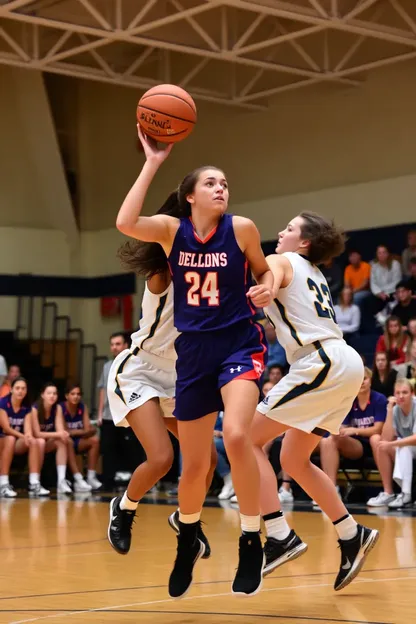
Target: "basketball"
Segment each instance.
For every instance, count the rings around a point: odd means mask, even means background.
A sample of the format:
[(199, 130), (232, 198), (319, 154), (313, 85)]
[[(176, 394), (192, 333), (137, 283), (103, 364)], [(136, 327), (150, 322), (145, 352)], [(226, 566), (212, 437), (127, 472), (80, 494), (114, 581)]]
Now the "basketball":
[(149, 136), (163, 143), (172, 143), (182, 141), (191, 133), (195, 125), (197, 116), (195, 103), (191, 96), (183, 89), (177, 86), (168, 84), (162, 84), (152, 88), (145, 93), (140, 100), (137, 107), (137, 119), (144, 132)]

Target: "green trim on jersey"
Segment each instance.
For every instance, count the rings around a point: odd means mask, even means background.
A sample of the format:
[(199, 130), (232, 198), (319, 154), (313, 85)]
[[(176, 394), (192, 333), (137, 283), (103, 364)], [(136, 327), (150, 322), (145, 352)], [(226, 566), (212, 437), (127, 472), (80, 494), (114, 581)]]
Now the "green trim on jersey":
[(301, 348), (304, 346), (299, 337), (295, 328), (289, 320), (284, 306), (276, 297), (274, 301), (280, 313), (282, 320), (288, 327), (293, 338), (298, 344)]

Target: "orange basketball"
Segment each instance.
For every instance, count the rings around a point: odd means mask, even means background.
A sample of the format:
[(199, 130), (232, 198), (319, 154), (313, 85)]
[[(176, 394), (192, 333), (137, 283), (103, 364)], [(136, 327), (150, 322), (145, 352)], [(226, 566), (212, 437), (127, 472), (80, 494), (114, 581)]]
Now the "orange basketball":
[(191, 96), (183, 89), (175, 85), (163, 84), (150, 89), (143, 95), (138, 104), (137, 111), (137, 120), (145, 133), (156, 140), (165, 143), (172, 143), (181, 141), (191, 133), (195, 125), (197, 116), (195, 103)]

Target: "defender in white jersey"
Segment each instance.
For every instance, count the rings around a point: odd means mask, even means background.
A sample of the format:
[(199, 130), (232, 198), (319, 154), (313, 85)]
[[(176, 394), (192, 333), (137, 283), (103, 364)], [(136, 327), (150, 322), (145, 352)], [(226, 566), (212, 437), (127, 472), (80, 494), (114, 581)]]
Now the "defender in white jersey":
[(265, 444), (284, 433), (281, 454), (281, 466), (316, 502), (333, 522), (338, 534), (341, 551), (341, 564), (334, 588), (340, 590), (350, 583), (360, 570), (367, 555), (378, 539), (378, 532), (357, 524), (349, 514), (329, 477), (310, 461), (310, 456), (322, 437), (328, 433), (338, 434), (340, 425), (349, 411), (361, 385), (364, 372), (362, 360), (356, 351), (346, 344), (338, 327), (328, 285), (317, 265), (339, 255), (344, 249), (344, 234), (330, 221), (314, 213), (303, 212), (289, 223), (285, 230), (280, 233), (275, 255), (268, 256), (267, 260), (274, 276), (274, 301), (265, 311), (276, 330), (278, 339), (285, 349), (290, 366), (289, 373), (271, 389), (263, 401), (258, 405), (252, 428), (252, 437), (261, 474), (261, 508), (266, 527), (267, 539), (265, 546), (266, 560), (265, 575), (285, 562), (300, 556), (307, 547), (288, 526), (281, 510), (275, 474), (263, 450)]
[[(115, 497), (110, 504), (110, 516), (108, 530), (108, 538), (113, 548), (120, 554), (126, 554), (130, 551), (132, 526), (139, 500), (169, 471), (173, 461), (173, 450), (168, 431), (178, 438), (177, 421), (173, 416), (176, 376), (175, 367), (176, 355), (174, 344), (178, 334), (173, 321), (173, 287), (165, 253), (159, 244), (136, 241), (125, 243), (119, 252), (123, 265), (146, 279), (139, 330), (131, 335), (131, 348), (124, 351), (116, 357), (110, 370), (107, 388), (109, 402), (114, 424), (120, 426), (131, 427), (146, 452), (146, 461), (137, 467), (123, 496)], [(217, 461), (215, 445), (212, 441), (211, 452), (211, 464), (206, 478), (207, 490), (210, 486)], [(204, 559), (210, 556), (210, 546), (199, 522), (198, 537), (205, 545)], [(170, 527), (179, 533), (179, 512), (175, 511), (169, 518)], [(172, 215), (171, 204), (177, 209), (177, 203), (168, 200), (159, 212)]]

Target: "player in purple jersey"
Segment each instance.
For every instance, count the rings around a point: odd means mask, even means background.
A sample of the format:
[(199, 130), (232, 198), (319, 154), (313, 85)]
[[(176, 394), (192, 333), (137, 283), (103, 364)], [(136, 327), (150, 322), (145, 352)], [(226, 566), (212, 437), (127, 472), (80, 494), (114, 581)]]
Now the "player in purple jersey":
[(33, 432), (35, 437), (43, 440), (42, 449), (40, 460), (40, 466), (42, 466), (45, 453), (56, 451), (57, 478), (57, 492), (60, 494), (70, 494), (72, 491), (70, 485), (66, 479), (66, 472), (68, 449), (69, 434), (65, 427), (61, 406), (57, 404), (58, 396), (58, 391), (56, 386), (52, 383), (48, 383), (44, 385), (38, 400), (32, 407), (32, 412), (31, 416)]
[[(261, 249), (259, 231), (249, 219), (225, 214), (228, 206), (229, 190), (224, 173), (216, 167), (202, 167), (187, 175), (175, 193), (168, 199), (177, 204), (183, 215), (180, 219), (164, 214), (147, 217), (139, 216), (151, 182), (160, 166), (170, 153), (172, 146), (162, 150), (139, 129), (139, 136), (147, 158), (142, 171), (127, 196), (117, 216), (117, 227), (123, 233), (139, 240), (160, 243), (169, 261), (174, 289), (174, 319), (176, 328), (181, 332), (175, 343), (177, 355), (176, 415), (183, 460), (183, 468), (179, 489), (180, 512), (177, 557), (169, 582), (169, 592), (172, 597), (181, 598), (191, 586), (194, 563), (204, 554), (204, 545), (197, 537), (198, 525), (206, 491), (205, 482), (210, 463), (210, 451), (217, 412), (224, 409), (224, 441), (231, 466), (233, 483), (239, 500), (242, 531), (240, 541), (238, 569), (232, 587), (233, 593), (249, 595), (260, 590), (264, 560), (260, 536), (259, 475), (249, 431), (259, 394), (259, 381), (265, 366), (266, 350), (263, 330), (253, 322), (254, 308), (270, 304), (273, 279)], [(258, 284), (250, 287), (251, 271)]]
[(0, 481), (0, 497), (9, 498), (15, 498), (17, 494), (9, 482), (9, 473), (12, 460), (14, 455), (28, 454), (29, 474), (29, 484), (36, 485), (39, 490), (43, 489), (39, 481), (39, 441), (33, 437), (30, 418), (30, 408), (25, 403), (27, 395), (27, 384), (25, 378), (19, 377), (12, 382), (10, 394), (0, 399), (0, 427), (3, 431), (3, 445), (1, 458)]
[[(84, 492), (93, 490), (97, 490), (102, 487), (102, 483), (97, 479), (96, 470), (99, 457), (99, 440), (95, 428), (91, 426), (90, 422), (88, 409), (82, 401), (81, 387), (77, 384), (71, 384), (66, 387), (65, 401), (60, 404), (63, 412), (65, 424), (70, 436), (68, 443), (68, 463), (74, 477), (74, 492)], [(86, 482), (79, 470), (76, 458), (76, 454), (84, 454), (86, 452), (88, 456), (88, 474)]]

